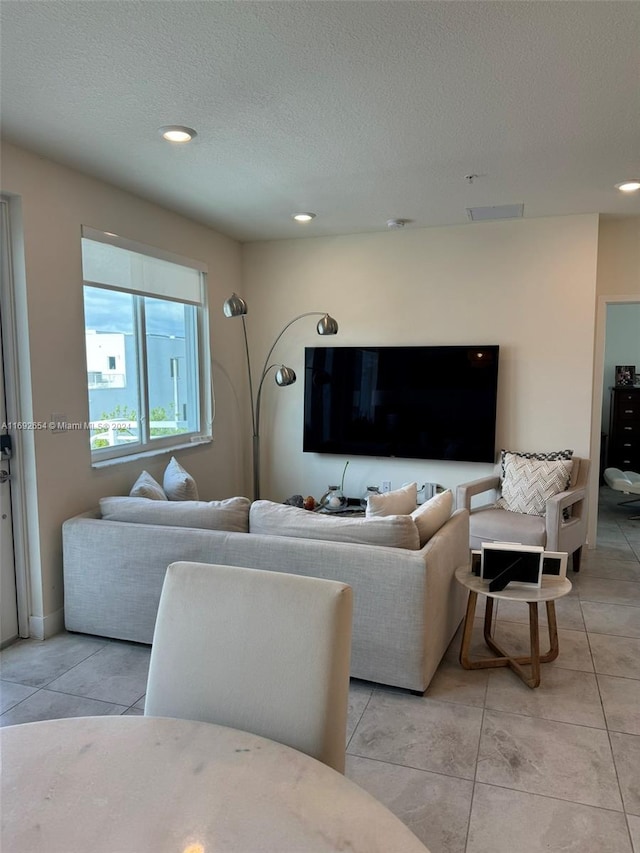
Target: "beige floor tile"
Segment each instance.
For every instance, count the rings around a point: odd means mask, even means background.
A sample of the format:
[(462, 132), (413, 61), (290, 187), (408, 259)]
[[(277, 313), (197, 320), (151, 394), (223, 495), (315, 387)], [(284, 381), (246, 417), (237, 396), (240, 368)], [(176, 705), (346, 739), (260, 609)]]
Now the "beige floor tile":
[(571, 670), (543, 668), (540, 687), (533, 689), (529, 688), (518, 678), (516, 674), (505, 669), (491, 671), (488, 686), (485, 706), (489, 709), (604, 729), (605, 725), (595, 674)]
[(628, 560), (615, 560), (605, 557), (591, 560), (579, 574), (574, 585), (578, 588), (584, 578), (592, 578), (611, 579), (640, 582), (640, 565), (636, 559)]
[(3, 679), (35, 687), (43, 687), (73, 667), (108, 645), (108, 640), (63, 633), (50, 638), (45, 641), (30, 640), (22, 640), (0, 652), (0, 666)]
[(7, 681), (0, 681), (0, 714), (4, 713), (35, 692), (37, 688), (11, 682)]
[(359, 723), (348, 747), (349, 754), (392, 762), (415, 768), (471, 779), (474, 775), (482, 715), (482, 710), (468, 706), (436, 701), (426, 697), (418, 697), (391, 692), (375, 691)]
[(610, 735), (614, 759), (620, 785), (625, 810), (632, 815), (640, 816), (640, 736), (613, 732)]
[[(552, 668), (572, 669), (588, 672), (594, 671), (590, 648), (585, 632), (565, 629), (558, 629), (559, 656), (556, 660), (542, 665), (542, 671)], [(513, 651), (520, 656), (529, 655), (530, 648), (529, 625), (524, 623), (506, 622), (498, 621), (496, 629), (496, 638), (500, 644), (505, 646), (506, 650)], [(540, 627), (540, 649), (543, 654), (547, 652), (550, 646), (548, 631), (546, 625)]]
[(431, 853), (464, 853), (473, 786), (471, 781), (357, 757), (347, 756), (346, 776), (371, 794), (404, 822), (428, 848)]
[(640, 639), (598, 634), (588, 634), (596, 673), (602, 674), (640, 679)]
[(622, 810), (619, 792), (607, 732), (598, 729), (494, 711), (486, 711), (483, 723), (476, 779), (481, 782), (604, 808)]
[(445, 702), (449, 702), (480, 707), (484, 705), (488, 676), (488, 670), (465, 670), (458, 661), (452, 662), (443, 659), (426, 692), (427, 697)]
[(365, 682), (362, 682), (352, 679), (349, 688), (348, 714), (347, 721), (347, 742), (351, 738), (362, 715), (372, 695), (373, 688)]
[[(576, 596), (565, 596), (555, 602), (556, 619), (559, 628), (579, 631), (584, 630), (584, 623), (580, 606), (580, 599)], [(498, 621), (508, 621), (529, 624), (529, 610), (527, 605), (522, 602), (503, 600), (498, 602), (497, 617)], [(547, 625), (546, 607), (539, 606), (539, 619), (540, 625)]]
[(564, 851), (574, 853), (631, 853), (631, 847), (623, 814), (595, 807), (570, 803), (549, 797), (509, 790), (478, 783), (475, 788), (468, 843), (465, 853), (558, 853)]
[(634, 555), (633, 550), (621, 533), (616, 534), (612, 529), (608, 529), (601, 534), (603, 535), (598, 534), (596, 549), (592, 550), (586, 549), (584, 553), (586, 554), (585, 569), (591, 562), (595, 562), (601, 560), (634, 560)]
[(139, 699), (146, 689), (150, 652), (148, 647), (123, 643), (111, 643), (100, 650), (87, 661), (80, 663), (48, 685), (53, 690), (103, 701), (113, 701), (128, 707)]
[(619, 605), (582, 601), (581, 606), (587, 631), (591, 633), (606, 634), (640, 638), (640, 608), (628, 605)]
[(612, 604), (640, 606), (640, 583), (632, 581), (585, 576), (580, 579), (578, 586), (578, 592), (581, 601), (594, 601)]
[(70, 695), (53, 691), (44, 688), (39, 690), (9, 710), (0, 717), (0, 726), (13, 725), (51, 719), (85, 716), (112, 715), (120, 715), (127, 710), (126, 705), (100, 701), (84, 697)]
[(601, 675), (597, 676), (608, 730), (640, 735), (640, 680)]

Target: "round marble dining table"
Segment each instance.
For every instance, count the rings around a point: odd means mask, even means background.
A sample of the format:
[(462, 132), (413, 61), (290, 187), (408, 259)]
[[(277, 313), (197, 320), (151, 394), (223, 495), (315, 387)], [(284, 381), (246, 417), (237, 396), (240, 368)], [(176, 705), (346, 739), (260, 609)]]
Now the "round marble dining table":
[(373, 797), (333, 769), (290, 747), (232, 728), (200, 722), (138, 716), (105, 716), (61, 719), (17, 725), (0, 729), (1, 781), (1, 850), (13, 853), (268, 853), (314, 853), (318, 851), (349, 851), (353, 853), (425, 853), (426, 848), (401, 821)]

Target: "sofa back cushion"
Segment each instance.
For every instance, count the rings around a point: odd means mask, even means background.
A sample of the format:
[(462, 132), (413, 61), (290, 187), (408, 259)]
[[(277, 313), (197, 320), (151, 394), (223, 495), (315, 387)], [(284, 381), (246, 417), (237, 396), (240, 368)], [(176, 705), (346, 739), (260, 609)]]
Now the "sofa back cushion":
[(411, 515), (419, 531), (420, 547), (423, 547), (451, 516), (453, 508), (453, 494), (450, 489), (435, 495), (413, 511)]
[(169, 500), (174, 501), (197, 501), (199, 497), (197, 486), (194, 479), (173, 456), (171, 457), (163, 476), (163, 489)]
[(391, 515), (406, 515), (411, 514), (416, 507), (417, 501), (417, 483), (413, 482), (393, 491), (369, 496), (367, 501), (366, 512), (366, 517), (383, 517)]
[(572, 469), (572, 450), (550, 453), (521, 453), (502, 450), (502, 473), (501, 496), (496, 503), (496, 507), (516, 513), (543, 516), (546, 511), (546, 500), (570, 488)]
[(207, 502), (197, 501), (162, 501), (143, 498), (113, 496), (100, 499), (100, 510), (103, 519), (115, 521), (168, 526), (199, 528), (244, 533), (249, 531), (249, 499), (245, 497), (235, 497), (224, 500)]
[(419, 550), (420, 540), (417, 527), (410, 515), (395, 515), (378, 518), (357, 518), (346, 516), (339, 517), (310, 511), (265, 500), (257, 500), (251, 506), (249, 516), (249, 525), (251, 533), (323, 540), (355, 544), (379, 545), (414, 550)]
[(143, 470), (132, 487), (130, 493), (129, 497), (145, 498), (156, 500), (167, 501), (168, 499), (163, 487), (157, 482), (149, 472)]

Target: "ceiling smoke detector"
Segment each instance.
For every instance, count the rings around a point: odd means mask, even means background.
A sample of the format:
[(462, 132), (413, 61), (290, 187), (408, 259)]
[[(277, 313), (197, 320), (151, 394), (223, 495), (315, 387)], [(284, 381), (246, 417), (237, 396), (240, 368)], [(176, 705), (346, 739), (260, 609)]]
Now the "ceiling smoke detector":
[(402, 229), (409, 220), (397, 218), (399, 219), (389, 219), (386, 224), (389, 229)]

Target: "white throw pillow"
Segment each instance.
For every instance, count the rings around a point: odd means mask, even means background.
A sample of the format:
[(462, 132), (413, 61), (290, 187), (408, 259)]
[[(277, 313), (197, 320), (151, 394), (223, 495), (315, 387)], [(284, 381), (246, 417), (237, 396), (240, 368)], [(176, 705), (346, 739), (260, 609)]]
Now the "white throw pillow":
[(324, 540), (356, 544), (378, 545), (415, 550), (419, 550), (419, 536), (417, 527), (409, 515), (396, 515), (383, 518), (372, 518), (336, 517), (264, 500), (253, 501), (250, 510), (250, 532), (260, 534)]
[(424, 546), (429, 539), (441, 528), (450, 517), (453, 509), (453, 495), (451, 490), (447, 490), (441, 493), (437, 494), (413, 511), (411, 515), (418, 529), (420, 538), (420, 547)]
[(132, 497), (145, 498), (153, 500), (167, 501), (168, 499), (162, 486), (145, 470), (143, 470), (132, 487), (129, 496)]
[(540, 516), (544, 516), (546, 511), (546, 500), (568, 489), (572, 471), (572, 459), (563, 458), (558, 454), (524, 454), (502, 451), (502, 465), (503, 469), (502, 494), (495, 506), (509, 511)]
[(235, 497), (220, 501), (203, 502), (197, 501), (170, 501), (162, 502), (139, 498), (115, 496), (100, 499), (100, 510), (103, 519), (111, 521), (158, 525), (209, 529), (244, 533), (248, 533), (248, 524), (250, 500), (245, 497)]
[(367, 518), (388, 516), (393, 515), (409, 515), (416, 509), (417, 499), (417, 483), (413, 482), (393, 491), (376, 495), (370, 495), (367, 502), (366, 513)]
[(180, 464), (174, 457), (172, 457), (165, 470), (163, 480), (163, 488), (169, 500), (174, 501), (187, 501), (192, 500), (197, 501), (199, 497), (196, 483), (194, 479)]

